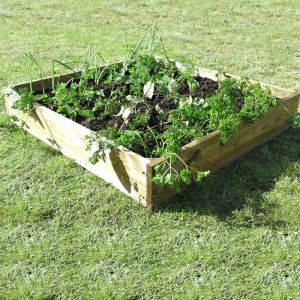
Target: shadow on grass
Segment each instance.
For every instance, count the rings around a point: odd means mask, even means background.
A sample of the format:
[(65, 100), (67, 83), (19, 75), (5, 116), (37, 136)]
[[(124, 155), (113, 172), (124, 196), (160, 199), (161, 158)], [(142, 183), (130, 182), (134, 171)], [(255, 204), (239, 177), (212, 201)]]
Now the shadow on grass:
[(300, 161), (300, 130), (292, 129), (287, 130), (287, 131), (251, 152), (227, 167), (209, 176), (205, 182), (200, 185), (195, 185), (175, 197), (161, 208), (162, 211), (182, 212), (183, 211), (196, 212), (202, 215), (211, 215), (229, 223), (240, 226), (267, 225), (274, 227), (284, 225), (285, 221), (270, 217), (276, 209), (276, 202), (266, 201), (264, 194), (272, 191), (276, 183), (281, 176), (286, 175), (293, 176), (294, 170), (292, 166), (294, 162)]

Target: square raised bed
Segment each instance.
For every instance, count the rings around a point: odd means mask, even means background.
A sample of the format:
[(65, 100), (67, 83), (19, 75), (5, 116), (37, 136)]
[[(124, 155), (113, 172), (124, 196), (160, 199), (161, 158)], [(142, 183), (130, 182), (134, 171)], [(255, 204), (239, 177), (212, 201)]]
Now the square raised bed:
[[(16, 123), (22, 125), (30, 133), (45, 143), (61, 152), (66, 156), (74, 160), (80, 165), (114, 186), (143, 205), (149, 208), (157, 207), (162, 202), (172, 197), (175, 193), (171, 188), (154, 185), (153, 180), (155, 166), (162, 162), (165, 158), (145, 158), (125, 148), (120, 147), (105, 151), (104, 158), (95, 164), (91, 164), (89, 160), (93, 152), (86, 150), (86, 136), (92, 134), (91, 130), (41, 105), (36, 105), (35, 109), (29, 114), (25, 114), (13, 108), (13, 103), (20, 97), (16, 91), (21, 88), (30, 88), (30, 82), (15, 85), (5, 89), (5, 104), (7, 112), (10, 116), (16, 116), (18, 120)], [(230, 162), (240, 157), (284, 130), (287, 126), (288, 112), (299, 112), (300, 94), (278, 87), (262, 84), (270, 89), (282, 103), (274, 107), (262, 118), (257, 120), (252, 124), (241, 123), (238, 130), (230, 140), (224, 145), (220, 145), (220, 130), (215, 131), (182, 147), (180, 156), (182, 160), (196, 170), (204, 171), (209, 170), (214, 171), (224, 166)], [(223, 79), (227, 77), (238, 77), (227, 74), (220, 75), (217, 71), (199, 68), (198, 75), (214, 80)], [(34, 91), (40, 91), (44, 88), (51, 88), (53, 77), (31, 82)], [(55, 82), (66, 82), (73, 78), (78, 78), (81, 72), (65, 74), (54, 78)], [(186, 187), (183, 183), (182, 190)], [(181, 167), (179, 162), (177, 168)]]

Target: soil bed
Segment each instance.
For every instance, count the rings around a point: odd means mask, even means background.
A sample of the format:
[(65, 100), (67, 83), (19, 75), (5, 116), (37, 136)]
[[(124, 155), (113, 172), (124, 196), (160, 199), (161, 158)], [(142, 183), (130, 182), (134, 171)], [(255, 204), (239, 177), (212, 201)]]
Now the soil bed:
[[(164, 101), (164, 95), (157, 93), (154, 97), (154, 99), (146, 99), (144, 103), (140, 103), (136, 108), (136, 112), (131, 114), (128, 120), (129, 122), (125, 125), (121, 116), (107, 116), (102, 119), (87, 120), (89, 119), (82, 117), (78, 117), (75, 121), (84, 126), (92, 130), (97, 131), (113, 127), (118, 130), (125, 130), (129, 129), (129, 125), (131, 120), (139, 114), (143, 114), (148, 109), (150, 113), (150, 118), (148, 124), (150, 128), (155, 129), (160, 133), (164, 132), (168, 128), (168, 124), (164, 123), (166, 125), (161, 126), (159, 119), (159, 113), (155, 108), (157, 104), (164, 111), (164, 115), (165, 123), (168, 119), (169, 111), (179, 106), (174, 100)], [(212, 80), (207, 78), (199, 77), (195, 77), (195, 79), (199, 84), (199, 89), (190, 95), (193, 97), (197, 97), (204, 98), (212, 95), (216, 95), (218, 91), (218, 82)], [(180, 95), (189, 97), (190, 93), (188, 86), (185, 83), (180, 90)], [(90, 84), (95, 90), (104, 88), (100, 85), (96, 85), (91, 80)], [(109, 88), (106, 88), (108, 96), (110, 93)]]
[[(154, 154), (144, 149), (151, 149), (158, 145), (154, 135), (162, 135), (175, 123), (170, 120), (170, 112), (179, 108), (183, 99), (195, 99), (200, 102), (207, 98), (218, 94), (220, 84), (216, 81), (205, 77), (191, 75), (193, 70), (189, 70), (184, 77), (174, 63), (168, 63), (161, 61), (157, 61), (152, 57), (142, 56), (128, 66), (125, 73), (122, 66), (115, 64), (112, 68), (105, 71), (100, 80), (95, 76), (95, 72), (61, 84), (64, 89), (62, 94), (58, 85), (54, 90), (34, 91), (35, 102), (47, 107), (96, 132), (100, 132), (108, 138), (122, 137), (122, 133), (126, 134), (131, 131), (142, 133), (150, 130), (152, 134), (143, 136), (143, 145), (137, 144), (124, 146), (145, 157), (159, 157), (162, 153)], [(145, 95), (145, 78), (139, 85), (132, 78), (140, 59), (142, 63), (142, 67), (146, 67), (149, 76), (155, 83), (151, 97)], [(166, 73), (170, 82), (175, 82), (175, 91), (171, 92), (167, 81), (164, 85), (159, 82), (164, 79)], [(110, 104), (112, 96), (114, 104), (109, 113), (104, 113)], [(121, 111), (130, 108), (130, 112), (125, 119)], [(81, 100), (80, 92), (91, 93)], [(80, 111), (74, 115), (71, 114), (76, 110), (76, 106), (80, 106)], [(244, 104), (241, 100), (236, 108), (241, 109)], [(87, 116), (81, 111), (92, 112), (92, 116)], [(193, 138), (180, 142), (179, 147)], [(147, 66), (147, 60), (151, 60), (152, 66)], [(102, 102), (102, 107), (96, 108), (98, 102)], [(214, 130), (208, 128), (203, 135)], [(194, 119), (183, 122), (195, 123)], [(115, 78), (123, 73), (121, 80)], [(77, 94), (72, 100), (72, 94)], [(114, 137), (109, 136), (113, 131)], [(111, 81), (110, 76), (115, 76)], [(140, 92), (135, 91), (138, 87)], [(143, 117), (145, 121), (140, 121)]]

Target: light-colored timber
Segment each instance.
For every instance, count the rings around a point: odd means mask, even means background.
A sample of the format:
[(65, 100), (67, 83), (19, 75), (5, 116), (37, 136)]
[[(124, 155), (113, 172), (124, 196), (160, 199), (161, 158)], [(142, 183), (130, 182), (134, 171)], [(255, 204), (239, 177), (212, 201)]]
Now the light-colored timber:
[[(174, 196), (175, 192), (169, 188), (156, 186), (152, 181), (155, 166), (162, 162), (165, 158), (145, 158), (122, 147), (106, 151), (103, 159), (94, 165), (89, 162), (92, 151), (86, 151), (86, 137), (94, 132), (85, 127), (41, 105), (37, 105), (31, 114), (25, 114), (12, 108), (13, 103), (19, 98), (17, 90), (21, 88), (30, 88), (30, 83), (26, 82), (5, 89), (5, 105), (8, 114), (18, 118), (17, 124), (22, 124), (27, 131), (42, 141), (78, 163), (83, 167), (114, 186), (143, 205), (151, 209)], [(293, 112), (300, 111), (300, 94), (286, 89), (266, 84), (261, 84), (270, 89), (282, 102), (274, 107), (262, 118), (251, 124), (241, 123), (237, 132), (224, 146), (220, 146), (220, 131), (215, 131), (182, 147), (180, 157), (195, 170), (204, 171), (208, 170), (215, 171), (244, 155), (256, 147), (264, 143), (287, 128), (288, 111)], [(34, 91), (39, 91), (50, 88), (58, 82), (66, 82), (79, 77), (80, 72), (74, 72), (31, 82)], [(201, 76), (216, 80), (232, 77), (239, 78), (237, 75), (223, 74), (208, 69), (200, 68), (196, 72)], [(186, 185), (182, 184), (182, 189), (186, 189)], [(177, 168), (183, 167), (179, 162)]]

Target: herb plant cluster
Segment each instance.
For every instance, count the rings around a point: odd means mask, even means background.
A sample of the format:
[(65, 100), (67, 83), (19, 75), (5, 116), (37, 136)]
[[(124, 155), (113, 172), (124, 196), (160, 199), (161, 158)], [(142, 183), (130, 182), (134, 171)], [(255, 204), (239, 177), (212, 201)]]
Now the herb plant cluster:
[[(25, 112), (30, 112), (36, 102), (44, 105), (73, 120), (91, 129), (96, 133), (86, 138), (88, 150), (95, 142), (100, 146), (91, 158), (91, 162), (96, 163), (101, 157), (104, 150), (118, 146), (123, 146), (143, 156), (152, 158), (164, 156), (166, 160), (156, 167), (154, 181), (157, 185), (168, 185), (179, 191), (179, 185), (180, 179), (187, 184), (191, 183), (193, 178), (200, 182), (206, 176), (207, 172), (196, 172), (180, 158), (180, 151), (182, 146), (215, 130), (219, 129), (221, 133), (220, 143), (225, 144), (235, 132), (242, 120), (252, 122), (261, 117), (273, 106), (277, 103), (276, 97), (268, 90), (263, 88), (257, 83), (251, 83), (246, 79), (238, 80), (231, 77), (218, 82), (195, 75), (195, 68), (190, 64), (178, 64), (172, 61), (165, 54), (161, 59), (154, 56), (158, 46), (150, 39), (148, 51), (141, 51), (142, 40), (137, 47), (129, 51), (122, 63), (92, 68), (90, 63), (86, 63), (79, 79), (73, 79), (66, 83), (53, 84), (52, 90), (44, 90), (40, 93), (23, 90), (19, 91), (21, 97), (19, 101), (15, 102), (15, 107)], [(178, 165), (181, 165), (180, 171), (176, 170)]]

